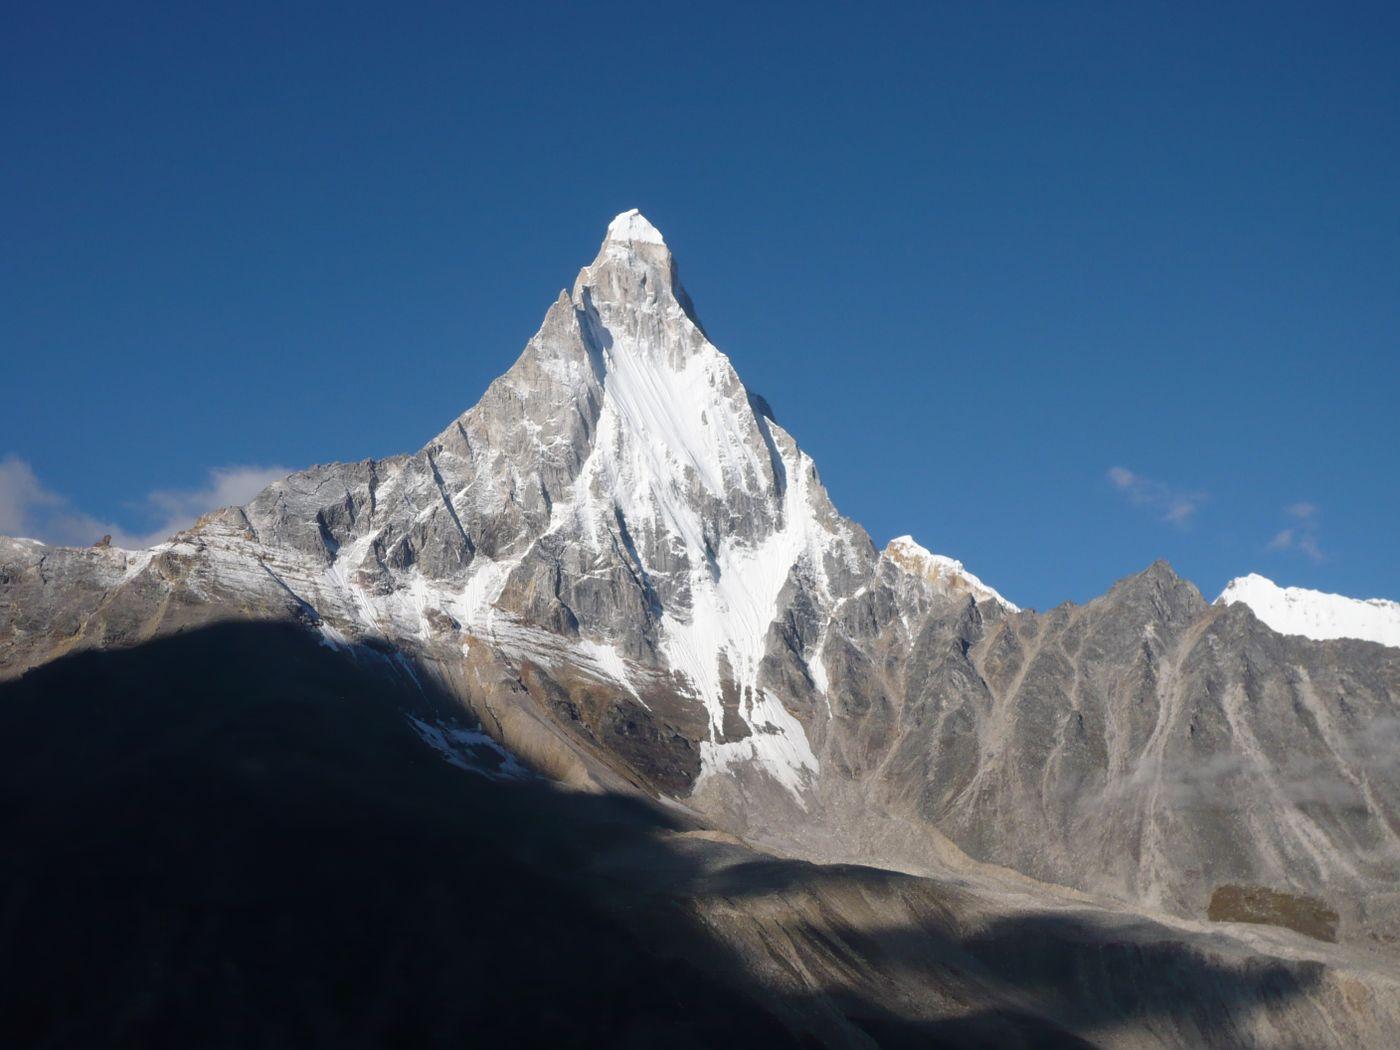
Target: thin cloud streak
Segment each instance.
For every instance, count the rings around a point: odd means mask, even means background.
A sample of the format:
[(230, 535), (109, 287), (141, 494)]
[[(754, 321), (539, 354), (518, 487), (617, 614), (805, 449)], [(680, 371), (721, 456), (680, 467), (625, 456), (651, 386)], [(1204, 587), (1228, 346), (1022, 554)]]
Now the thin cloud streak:
[(1266, 545), (1266, 550), (1283, 552), (1287, 551), (1298, 552), (1318, 564), (1327, 558), (1321, 547), (1318, 536), (1320, 511), (1316, 504), (1306, 501), (1300, 501), (1285, 507), (1284, 514), (1292, 520), (1288, 526), (1278, 531)]
[(15, 455), (8, 455), (0, 460), (0, 535), (27, 537), (54, 545), (89, 546), (109, 535), (114, 546), (137, 550), (154, 545), (191, 526), (201, 515), (220, 507), (246, 504), (269, 484), (290, 474), (292, 470), (279, 466), (229, 466), (210, 469), (205, 485), (191, 489), (160, 489), (146, 494), (133, 508), (142, 520), (159, 523), (148, 531), (139, 531), (83, 512), (69, 498), (44, 486), (28, 462)]
[(1131, 505), (1147, 509), (1164, 522), (1183, 529), (1189, 526), (1200, 507), (1209, 498), (1205, 493), (1180, 489), (1157, 480), (1146, 477), (1122, 466), (1113, 466), (1106, 473), (1107, 478), (1117, 491), (1125, 497)]

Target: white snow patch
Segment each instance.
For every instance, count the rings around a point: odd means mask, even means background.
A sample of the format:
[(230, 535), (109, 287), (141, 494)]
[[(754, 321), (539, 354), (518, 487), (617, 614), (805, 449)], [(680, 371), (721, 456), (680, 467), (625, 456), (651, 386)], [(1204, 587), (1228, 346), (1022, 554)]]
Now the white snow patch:
[(318, 628), (320, 635), (320, 644), (333, 650), (344, 652), (349, 652), (353, 650), (353, 645), (344, 633), (322, 620)]
[(620, 214), (613, 219), (607, 228), (606, 241), (641, 243), (665, 246), (665, 242), (659, 230), (634, 208)]
[(477, 625), (486, 625), (494, 610), (494, 605), (505, 585), (510, 574), (520, 562), (521, 557), (511, 558), (500, 561), (491, 561), (480, 557), (473, 564), (473, 572), (456, 603), (456, 608), (462, 614), (459, 618), (464, 624)]
[(826, 699), (828, 714), (833, 713), (828, 693), (830, 684), (829, 676), (824, 663), (824, 654), (827, 632), (824, 631), (808, 662), (809, 674), (815, 687), (821, 692)]
[(863, 584), (850, 595), (842, 599), (832, 608), (818, 641), (807, 661), (810, 675), (814, 684), (824, 696), (829, 716), (834, 714), (829, 694), (830, 681), (824, 660), (825, 650), (838, 614), (843, 606), (848, 602), (858, 600), (868, 592), (868, 584)]
[(1241, 602), (1248, 606), (1259, 620), (1280, 634), (1300, 635), (1317, 640), (1348, 638), (1369, 641), (1400, 648), (1400, 603), (1383, 599), (1359, 599), (1301, 588), (1279, 586), (1267, 578), (1256, 573), (1230, 580), (1215, 603), (1225, 605)]
[(128, 555), (122, 577), (123, 582), (129, 580), (141, 572), (150, 563), (156, 552), (157, 548), (152, 548), (137, 552), (133, 552)]
[(529, 771), (512, 755), (487, 734), (478, 729), (472, 729), (440, 722), (436, 725), (407, 714), (406, 719), (422, 739), (440, 753), (447, 762), (459, 768), (493, 779), (520, 779), (530, 775)]
[(719, 771), (750, 762), (763, 768), (791, 793), (802, 808), (807, 808), (802, 792), (818, 775), (819, 763), (809, 744), (801, 723), (785, 709), (781, 702), (763, 689), (756, 700), (746, 699), (741, 705), (742, 713), (753, 734), (741, 740), (723, 743), (701, 742), (702, 769), (696, 787)]
[(577, 648), (603, 675), (623, 686), (629, 694), (641, 704), (646, 707), (632, 683), (629, 671), (623, 657), (614, 645), (584, 639), (579, 641)]
[(780, 593), (800, 560), (811, 552), (818, 561), (820, 547), (827, 539), (813, 519), (808, 499), (809, 462), (801, 455), (784, 458), (788, 479), (780, 527), (752, 547), (725, 541), (709, 557), (701, 542), (687, 543), (691, 566), (691, 607), (688, 620), (667, 613), (663, 619), (663, 648), (672, 667), (687, 673), (708, 706), (713, 733), (719, 733), (724, 718), (721, 700), (725, 664), (739, 692), (756, 689), (760, 665), (766, 650), (767, 631), (777, 617)]

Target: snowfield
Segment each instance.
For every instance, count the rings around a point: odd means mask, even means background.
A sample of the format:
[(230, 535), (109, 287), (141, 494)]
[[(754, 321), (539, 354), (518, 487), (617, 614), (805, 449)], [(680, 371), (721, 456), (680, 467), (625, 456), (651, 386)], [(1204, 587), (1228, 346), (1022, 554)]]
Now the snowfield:
[(1381, 599), (1363, 600), (1301, 588), (1281, 587), (1257, 573), (1231, 580), (1216, 600), (1216, 604), (1242, 603), (1248, 606), (1258, 619), (1278, 633), (1304, 636), (1316, 640), (1357, 639), (1400, 648), (1400, 603)]

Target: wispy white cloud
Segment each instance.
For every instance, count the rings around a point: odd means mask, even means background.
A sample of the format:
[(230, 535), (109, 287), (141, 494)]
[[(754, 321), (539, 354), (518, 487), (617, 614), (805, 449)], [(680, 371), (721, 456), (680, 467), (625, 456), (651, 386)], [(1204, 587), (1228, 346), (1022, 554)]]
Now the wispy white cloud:
[(146, 494), (133, 505), (133, 516), (144, 524), (156, 523), (149, 529), (133, 528), (85, 513), (67, 497), (46, 487), (37, 477), (29, 462), (11, 454), (0, 460), (0, 535), (23, 536), (53, 544), (87, 546), (109, 535), (114, 545), (137, 550), (161, 541), (189, 526), (201, 515), (219, 507), (247, 503), (268, 484), (292, 472), (282, 466), (232, 466), (210, 469), (205, 484), (191, 489), (159, 489)]
[(227, 506), (240, 506), (250, 501), (268, 485), (293, 473), (289, 467), (245, 465), (214, 468), (209, 471), (205, 485), (194, 489), (153, 491), (145, 497), (145, 503), (151, 510), (160, 514), (161, 524), (147, 535), (156, 537), (155, 542), (187, 527), (208, 511)]
[(1163, 521), (1180, 528), (1187, 528), (1200, 507), (1208, 498), (1204, 492), (1186, 490), (1144, 476), (1124, 467), (1110, 467), (1106, 475), (1110, 483), (1133, 505), (1146, 509)]
[(1287, 514), (1301, 521), (1308, 521), (1316, 518), (1320, 509), (1313, 503), (1306, 501), (1301, 501), (1290, 505), (1285, 509)]
[(1307, 501), (1300, 501), (1287, 506), (1284, 512), (1290, 524), (1278, 531), (1266, 545), (1269, 551), (1295, 551), (1316, 562), (1324, 561), (1326, 557), (1320, 546), (1318, 537), (1320, 512), (1317, 505)]
[(139, 546), (137, 539), (113, 523), (99, 520), (76, 509), (64, 496), (49, 489), (40, 482), (29, 463), (13, 455), (7, 455), (0, 463), (0, 535), (22, 536), (56, 544), (89, 545), (109, 534), (119, 546)]

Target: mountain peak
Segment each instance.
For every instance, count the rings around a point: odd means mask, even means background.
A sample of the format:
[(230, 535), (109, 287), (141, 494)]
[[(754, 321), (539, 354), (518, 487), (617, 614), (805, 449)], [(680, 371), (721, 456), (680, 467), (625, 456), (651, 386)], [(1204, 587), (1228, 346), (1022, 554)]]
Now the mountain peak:
[(908, 572), (953, 593), (969, 593), (978, 601), (990, 599), (1012, 613), (1020, 609), (967, 570), (959, 560), (932, 553), (907, 534), (890, 541), (882, 553), (882, 557)]
[(609, 224), (605, 241), (623, 244), (645, 244), (666, 247), (665, 241), (660, 232), (638, 209), (633, 208), (619, 214)]
[(599, 252), (593, 263), (581, 271), (573, 289), (573, 298), (581, 302), (585, 292), (590, 293), (595, 301), (635, 304), (645, 302), (678, 305), (703, 337), (704, 331), (689, 297), (680, 282), (675, 259), (659, 230), (635, 208), (619, 214), (610, 222)]

